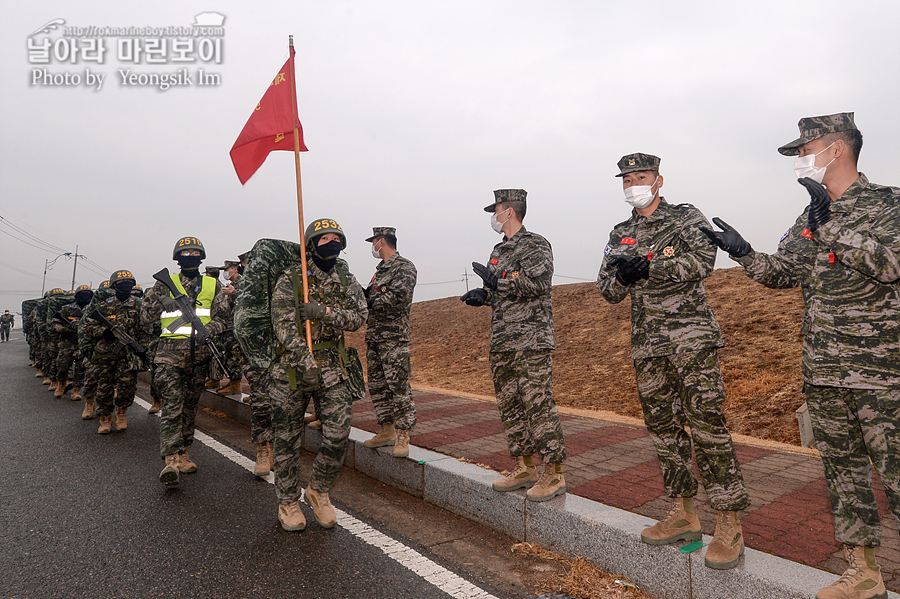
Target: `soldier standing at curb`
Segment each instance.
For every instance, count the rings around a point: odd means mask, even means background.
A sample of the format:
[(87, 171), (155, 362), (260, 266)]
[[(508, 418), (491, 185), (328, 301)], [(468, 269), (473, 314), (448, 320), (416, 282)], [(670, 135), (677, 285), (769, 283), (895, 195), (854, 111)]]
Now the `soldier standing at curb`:
[[(349, 442), (352, 402), (365, 394), (361, 366), (344, 344), (344, 331), (357, 330), (366, 321), (367, 311), (363, 290), (338, 254), (346, 247), (346, 237), (336, 220), (320, 219), (310, 223), (304, 235), (311, 261), (308, 265), (309, 303), (304, 303), (298, 266), (290, 268), (278, 276), (271, 300), (271, 315), (281, 357), (273, 363), (269, 385), (274, 436), (275, 489), (279, 504), (279, 520), (286, 531), (305, 530), (306, 522), (299, 505), (301, 487), (299, 467), (305, 411), (313, 394), (318, 396), (320, 409), (317, 415), (322, 422), (322, 443), (312, 465), (312, 477), (302, 496), (313, 509), (316, 521), (324, 528), (332, 528), (336, 523), (336, 514), (328, 496), (342, 468)], [(304, 320), (311, 320), (313, 349), (308, 348), (304, 331)]]
[[(474, 262), (473, 269), (484, 281), (484, 288), (472, 289), (459, 299), (471, 306), (491, 305), (492, 310), (489, 358), (498, 406), (511, 455), (518, 462), (512, 473), (493, 482), (494, 491), (503, 492), (528, 487), (527, 500), (544, 502), (567, 491), (561, 466), (566, 456), (565, 443), (557, 409), (552, 394), (552, 351), (555, 347), (552, 305), (553, 256), (550, 244), (545, 238), (526, 230), (522, 223), (526, 213), (526, 191), (521, 189), (494, 190), (495, 202), (483, 209), (492, 214), (491, 225), (495, 232), (503, 234), (504, 238), (492, 251), (488, 267)], [(533, 462), (534, 453), (539, 453), (544, 466), (540, 477)]]
[(0, 339), (4, 342), (8, 342), (10, 331), (14, 326), (14, 315), (10, 313), (8, 309), (0, 316)]
[[(211, 358), (210, 351), (198, 337), (191, 322), (180, 326), (173, 332), (166, 332), (169, 325), (175, 326), (182, 314), (167, 286), (158, 280), (144, 296), (140, 324), (148, 331), (159, 325), (161, 332), (153, 358), (157, 368), (153, 381), (161, 398), (160, 423), (160, 453), (166, 464), (158, 477), (165, 486), (178, 484), (181, 473), (197, 473), (197, 465), (189, 458), (188, 449), (193, 442), (196, 417)], [(214, 298), (221, 292), (218, 280), (200, 274), (199, 267), (206, 254), (203, 244), (195, 237), (183, 237), (176, 242), (172, 257), (179, 265), (182, 271), (170, 275), (172, 282), (180, 292), (195, 302), (197, 316), (210, 335), (215, 336), (226, 328), (224, 316), (214, 305)]]
[(409, 325), (410, 311), (417, 275), (415, 265), (397, 252), (396, 230), (391, 227), (373, 227), (373, 235), (364, 241), (372, 243), (372, 255), (381, 260), (376, 268), (376, 272), (365, 291), (369, 311), (366, 330), (368, 387), (381, 431), (372, 438), (364, 442), (364, 446), (372, 448), (393, 445), (393, 456), (408, 457), (410, 435), (416, 421), (416, 411), (409, 382), (411, 370), (409, 342), (410, 329)]
[(111, 433), (113, 421), (112, 414), (115, 407), (115, 428), (120, 432), (127, 430), (127, 409), (133, 404), (137, 383), (137, 373), (145, 368), (144, 357), (137, 354), (129, 347), (121, 342), (106, 325), (92, 318), (91, 314), (95, 311), (138, 342), (142, 338), (140, 323), (141, 299), (130, 295), (136, 279), (129, 270), (114, 271), (109, 280), (115, 294), (96, 304), (93, 312), (84, 315), (84, 331), (96, 340), (92, 360), (97, 368), (97, 387), (94, 397), (100, 418), (98, 434)]
[(744, 548), (739, 512), (751, 505), (722, 408), (725, 392), (717, 351), (725, 342), (707, 299), (702, 280), (713, 272), (716, 250), (699, 229), (709, 224), (700, 211), (690, 204), (670, 205), (659, 193), (664, 181), (659, 172), (659, 157), (639, 153), (624, 156), (618, 163), (627, 203), (634, 208), (632, 216), (612, 230), (596, 285), (606, 301), (617, 304), (630, 294), (632, 303), (632, 350), (639, 396), (647, 429), (654, 443), (661, 467), (667, 495), (673, 499), (673, 506), (666, 519), (642, 531), (642, 541), (654, 545), (701, 539), (701, 527), (693, 502), (698, 483), (691, 472), (692, 440), (703, 485), (717, 514), (716, 532), (704, 558), (707, 568), (726, 569), (736, 566)]
[(863, 140), (851, 112), (804, 118), (799, 121), (800, 137), (777, 150), (785, 156), (795, 156), (795, 173), (811, 197), (810, 204), (783, 236), (774, 255), (754, 251), (738, 232), (719, 219), (712, 219), (723, 231), (705, 230), (712, 240), (745, 268), (747, 276), (771, 288), (802, 287), (805, 303), (803, 357), (804, 390), (817, 446), (823, 462), (833, 514), (836, 540), (841, 543), (849, 566), (839, 580), (818, 592), (818, 599), (866, 599), (887, 597), (880, 569), (875, 558), (875, 547), (880, 544), (880, 518), (872, 484), (872, 463), (880, 477), (894, 515), (900, 518), (900, 470), (896, 466), (900, 399), (900, 188), (872, 184), (856, 165)]

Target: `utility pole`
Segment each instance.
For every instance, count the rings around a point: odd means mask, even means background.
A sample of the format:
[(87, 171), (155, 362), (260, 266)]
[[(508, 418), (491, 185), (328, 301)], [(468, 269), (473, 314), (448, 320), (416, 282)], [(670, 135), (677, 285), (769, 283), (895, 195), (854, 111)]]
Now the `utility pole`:
[(467, 292), (469, 291), (468, 280), (468, 276), (467, 269), (466, 267), (463, 274), (466, 285), (466, 290)]
[(74, 262), (73, 269), (73, 275), (72, 279), (71, 290), (74, 291), (76, 273), (77, 265), (77, 261), (79, 256), (78, 253), (78, 247), (76, 244), (76, 249)]

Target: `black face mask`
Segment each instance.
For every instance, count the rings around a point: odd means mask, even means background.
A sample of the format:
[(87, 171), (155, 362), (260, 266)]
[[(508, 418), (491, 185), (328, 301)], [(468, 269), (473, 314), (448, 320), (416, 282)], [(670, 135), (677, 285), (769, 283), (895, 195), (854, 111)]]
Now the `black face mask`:
[(342, 243), (338, 240), (334, 240), (320, 246), (313, 246), (312, 260), (319, 268), (325, 272), (330, 272), (334, 266), (342, 248)]
[(183, 273), (189, 276), (196, 276), (199, 272), (199, 267), (202, 261), (202, 256), (178, 256), (177, 261)]
[(121, 301), (125, 301), (131, 296), (131, 292), (134, 286), (134, 282), (126, 281), (115, 284), (115, 291), (117, 299)]
[(82, 308), (86, 306), (92, 298), (92, 293), (81, 292), (83, 293), (78, 293), (75, 297), (77, 305)]

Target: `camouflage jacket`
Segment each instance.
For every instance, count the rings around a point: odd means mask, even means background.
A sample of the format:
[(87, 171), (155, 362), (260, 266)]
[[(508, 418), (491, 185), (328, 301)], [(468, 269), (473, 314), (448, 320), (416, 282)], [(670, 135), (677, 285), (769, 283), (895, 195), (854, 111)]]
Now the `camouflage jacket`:
[(5, 314), (0, 315), (0, 325), (6, 327), (10, 327), (14, 326), (14, 317), (11, 313), (9, 314), (3, 313)]
[[(336, 267), (329, 273), (324, 272), (311, 262), (308, 266), (309, 298), (330, 308), (331, 312), (319, 320), (311, 321), (311, 329), (315, 362), (310, 354), (306, 341), (304, 323), (297, 324), (294, 291), (289, 269), (278, 277), (271, 301), (271, 314), (274, 331), (283, 351), (279, 359), (272, 362), (272, 377), (284, 381), (288, 380), (288, 367), (294, 367), (299, 374), (317, 363), (321, 370), (324, 388), (329, 388), (349, 378), (342, 368), (336, 347), (315, 348), (317, 344), (323, 343), (331, 345), (343, 338), (344, 332), (357, 330), (366, 321), (367, 313), (366, 300), (361, 287), (353, 275), (347, 272), (345, 286)], [(299, 291), (299, 302), (303, 302), (302, 291)]]
[[(104, 300), (96, 303), (93, 308), (141, 344), (142, 338), (140, 320), (141, 306), (142, 300), (131, 295), (124, 301), (120, 300), (113, 294)], [(83, 327), (85, 333), (95, 339), (92, 357), (92, 361), (108, 358), (117, 355), (125, 355), (130, 364), (129, 369), (134, 370), (143, 370), (143, 365), (136, 358), (130, 348), (125, 347), (116, 339), (105, 336), (107, 330), (104, 324), (92, 318), (85, 312)]]
[(737, 260), (752, 279), (772, 288), (801, 287), (806, 305), (802, 329), (804, 337), (802, 362), (804, 381), (812, 385), (868, 389), (900, 388), (900, 188), (871, 184), (862, 173), (859, 178), (831, 205), (832, 219), (812, 233), (808, 231), (808, 207), (783, 237), (774, 256), (753, 251)]
[(79, 323), (82, 317), (78, 315), (78, 311), (83, 310), (75, 302), (71, 302), (60, 308), (58, 312), (61, 318), (52, 318), (51, 325), (55, 332), (59, 335), (61, 340), (72, 342), (76, 342)]
[[(191, 368), (196, 364), (204, 364), (210, 361), (211, 355), (205, 344), (196, 335), (190, 338), (179, 339), (160, 337), (157, 331), (154, 363), (170, 365), (185, 369)], [(169, 289), (162, 283), (157, 280), (154, 286), (144, 295), (140, 321), (147, 343), (153, 342), (154, 330), (159, 331), (158, 325), (163, 311), (162, 297), (170, 297)], [(210, 322), (205, 327), (213, 337), (227, 329), (226, 317), (221, 307), (221, 302), (216, 301), (221, 293), (221, 284), (216, 280), (214, 297), (211, 307)], [(195, 300), (201, 288), (196, 279), (186, 277), (181, 273), (180, 280), (188, 296)]]
[[(611, 232), (598, 276), (597, 287), (606, 301), (616, 304), (631, 294), (631, 324), (632, 358), (636, 360), (724, 346), (724, 338), (707, 299), (703, 280), (713, 272), (717, 248), (697, 227), (710, 225), (702, 213), (690, 204), (670, 205), (663, 198), (656, 210), (648, 217), (641, 216), (633, 209), (631, 218), (617, 225)], [(611, 256), (648, 256), (652, 256), (649, 276), (628, 286), (619, 285), (615, 277), (617, 268), (610, 265)]]
[(529, 232), (524, 226), (511, 237), (494, 246), (487, 267), (498, 279), (497, 289), (493, 291), (485, 287), (488, 294), (486, 304), (492, 306), (490, 352), (505, 352), (521, 350), (555, 349), (555, 342), (551, 295), (553, 270), (553, 258), (551, 244), (540, 235)]
[(61, 339), (61, 332), (53, 325), (56, 320), (55, 316), (65, 305), (74, 301), (74, 293), (69, 293), (65, 294), (59, 294), (49, 297), (47, 303), (45, 313), (43, 331), (47, 341), (55, 346)]
[(234, 315), (234, 311), (237, 295), (240, 285), (240, 275), (236, 280), (230, 283), (236, 290), (229, 295), (224, 293), (217, 293), (214, 299), (214, 305), (217, 304), (214, 309), (223, 313), (225, 320), (226, 330), (233, 330)]
[(386, 261), (381, 261), (376, 268), (375, 273), (367, 288), (371, 305), (369, 309), (366, 334), (365, 338), (367, 342), (376, 342), (390, 340), (404, 342), (410, 342), (410, 311), (418, 273), (413, 263), (396, 252)]

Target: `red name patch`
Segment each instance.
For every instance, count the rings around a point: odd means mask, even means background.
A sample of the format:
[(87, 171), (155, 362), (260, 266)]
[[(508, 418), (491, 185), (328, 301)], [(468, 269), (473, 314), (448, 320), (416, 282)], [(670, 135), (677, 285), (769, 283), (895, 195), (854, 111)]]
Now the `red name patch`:
[(636, 240), (631, 238), (625, 237), (621, 239), (621, 244), (634, 245), (636, 242)]
[(498, 264), (498, 259), (492, 259), (491, 258), (490, 263), (495, 265)]
[(809, 239), (814, 239), (814, 237), (811, 231), (807, 228), (806, 228), (802, 231), (801, 236), (802, 236)]

